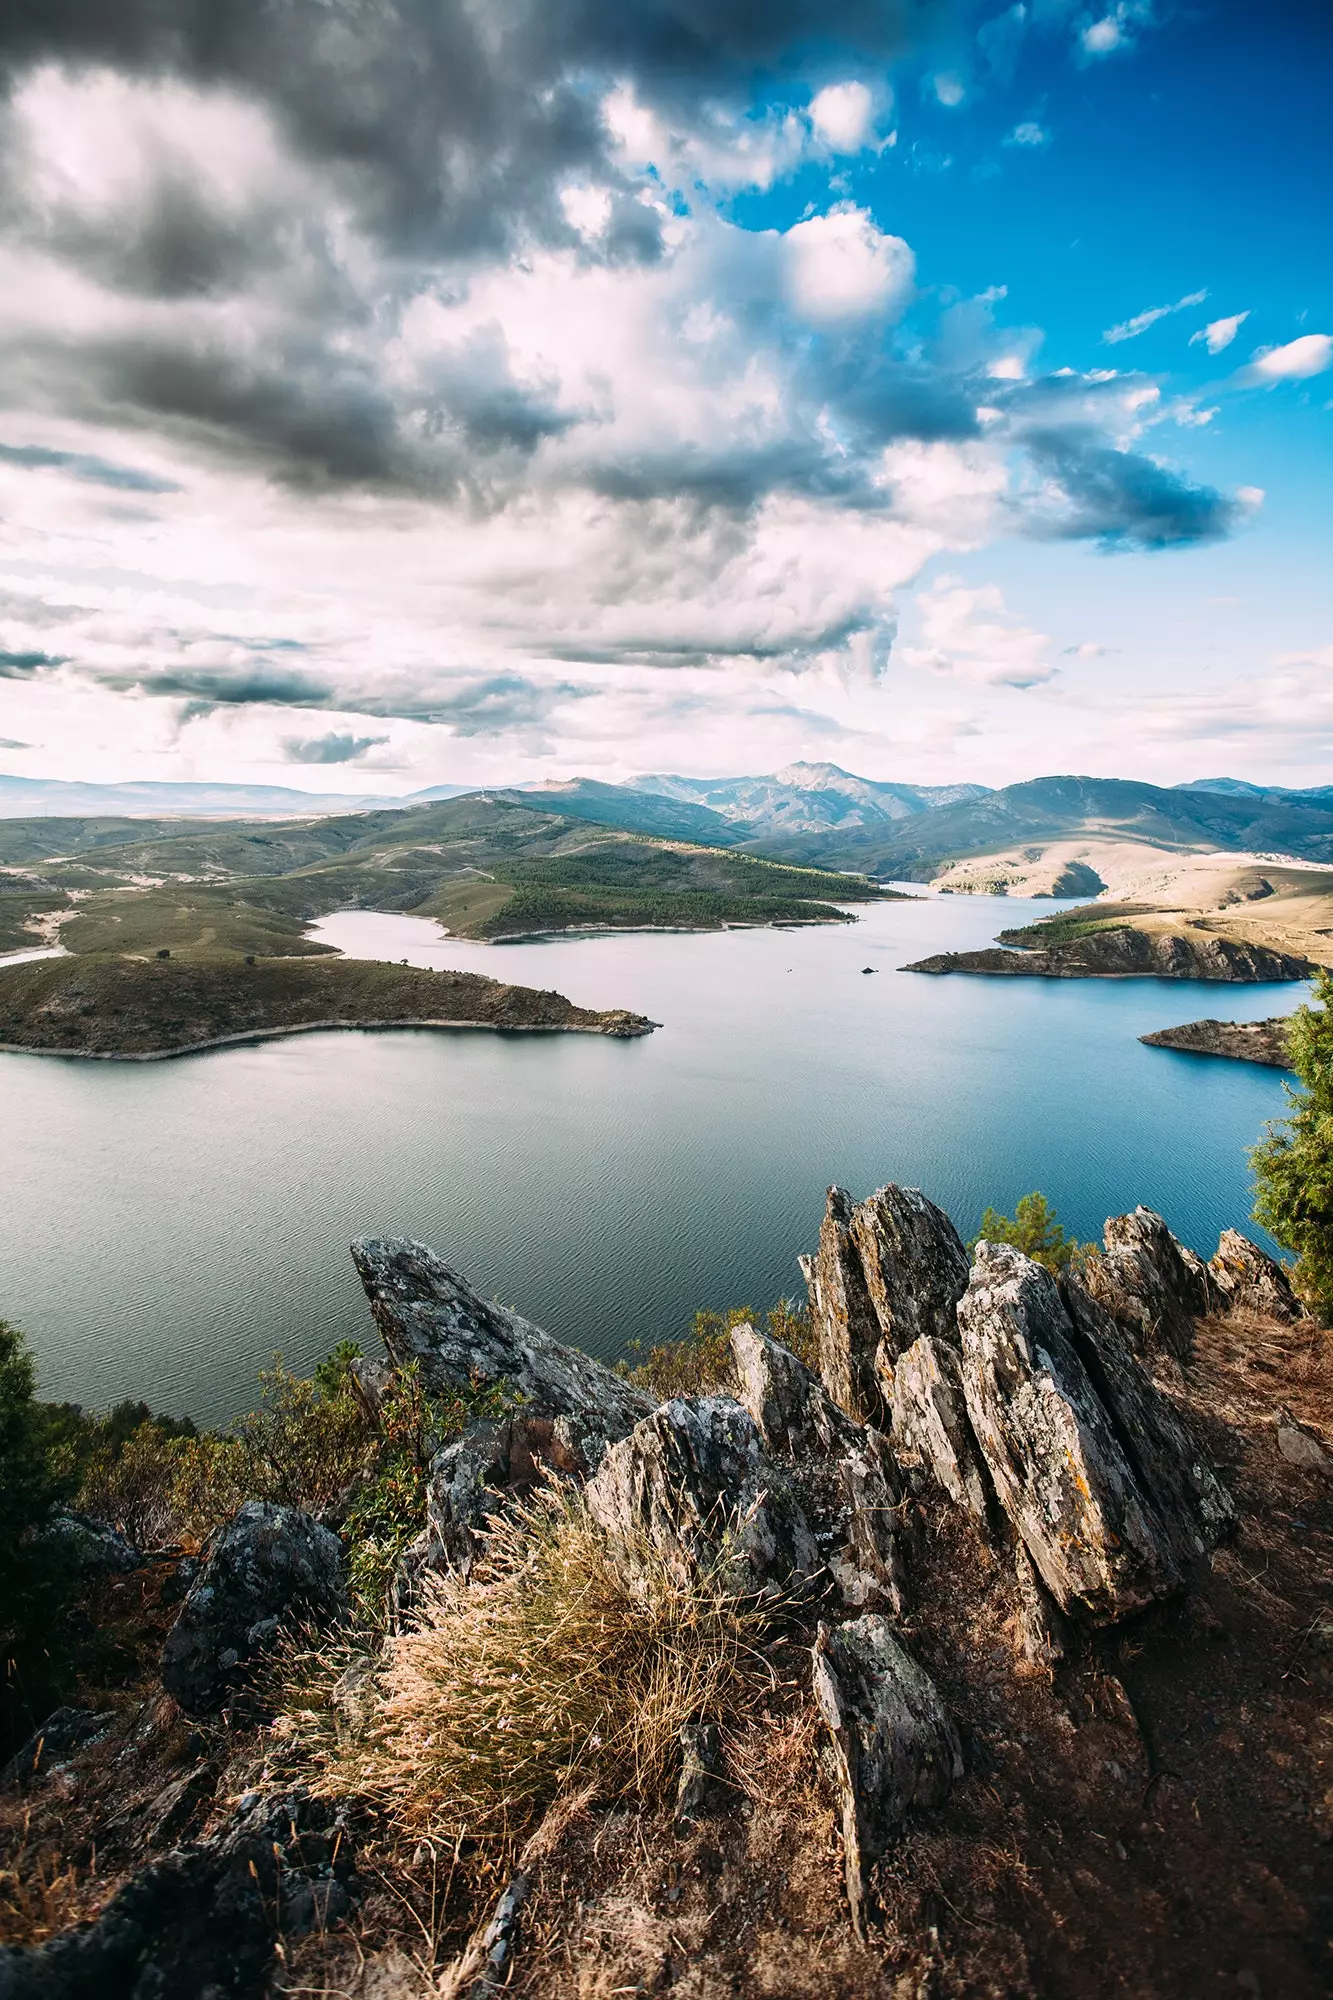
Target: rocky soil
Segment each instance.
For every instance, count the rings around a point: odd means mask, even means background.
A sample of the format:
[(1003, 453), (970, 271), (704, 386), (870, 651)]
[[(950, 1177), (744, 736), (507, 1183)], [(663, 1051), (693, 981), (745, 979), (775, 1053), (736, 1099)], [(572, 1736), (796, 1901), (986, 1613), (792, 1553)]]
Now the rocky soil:
[(654, 1023), (624, 1010), (596, 1011), (576, 1006), (559, 993), (508, 985), (479, 975), (343, 959), (152, 958), (92, 954), (0, 968), (0, 1048), (55, 1054), (146, 1059), (318, 1028), (452, 1027), (589, 1032), (624, 1038), (651, 1033)]
[(1287, 1018), (1272, 1017), (1261, 1021), (1237, 1023), (1207, 1019), (1147, 1034), (1139, 1038), (1144, 1044), (1195, 1054), (1226, 1057), (1281, 1068), (1291, 1068), (1287, 1045)]
[(403, 1844), (372, 1801), (291, 1784), (264, 1745), (261, 1665), (288, 1619), (337, 1646), (343, 1607), (335, 1537), (295, 1510), (247, 1507), (174, 1577), (118, 1570), (108, 1588), (153, 1604), (166, 1690), (144, 1679), (105, 1711), (54, 1717), (6, 1772), (8, 1846), (62, 1842), (72, 1928), (0, 1955), (0, 1995), (199, 2000), (264, 1993), (516, 1995), (593, 2000), (629, 1993), (962, 2000), (962, 1996), (1310, 1996), (1327, 1992), (1333, 1892), (1329, 1690), (1333, 1683), (1333, 1379), (1328, 1337), (1305, 1318), (1281, 1268), (1232, 1230), (1206, 1265), (1144, 1207), (1108, 1222), (1103, 1250), (1058, 1277), (1005, 1244), (965, 1249), (948, 1217), (918, 1191), (888, 1185), (861, 1203), (835, 1187), (806, 1273), (818, 1370), (749, 1324), (733, 1329), (730, 1389), (662, 1403), (495, 1303), (420, 1243), (374, 1239), (353, 1249), (387, 1359), (364, 1370), (365, 1395), (411, 1363), (445, 1395), (464, 1383), (512, 1390), (511, 1410), (443, 1448), (433, 1465), (425, 1529), (402, 1563), (404, 1622), (432, 1574), (471, 1594), (491, 1531), (536, 1491), (561, 1491), (589, 1515), (629, 1593), (668, 1573), (684, 1592), (705, 1577), (766, 1618), (767, 1702), (743, 1729), (701, 1712), (681, 1728), (676, 1791), (600, 1794), (571, 1768), (537, 1830), (478, 1868), (465, 1845)]
[(901, 968), (908, 972), (943, 974), (959, 972), (985, 975), (1058, 978), (1155, 976), (1162, 978), (1253, 983), (1303, 980), (1313, 976), (1312, 962), (1265, 945), (1207, 934), (1144, 930), (1122, 926), (1093, 932), (1042, 947), (987, 948), (976, 951), (938, 954)]

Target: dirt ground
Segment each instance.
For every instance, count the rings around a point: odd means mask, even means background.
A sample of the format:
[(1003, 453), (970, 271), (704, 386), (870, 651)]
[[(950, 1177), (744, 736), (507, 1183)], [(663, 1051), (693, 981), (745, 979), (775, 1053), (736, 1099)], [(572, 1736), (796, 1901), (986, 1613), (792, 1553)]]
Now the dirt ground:
[[(688, 2000), (754, 1995), (765, 2000), (963, 2000), (963, 1996), (1162, 2000), (1312, 2000), (1333, 1990), (1333, 1482), (1286, 1460), (1277, 1446), (1279, 1409), (1333, 1443), (1333, 1334), (1240, 1318), (1200, 1322), (1194, 1364), (1174, 1386), (1239, 1500), (1239, 1533), (1196, 1573), (1189, 1595), (1089, 1641), (1051, 1674), (1023, 1664), (1014, 1645), (1012, 1573), (957, 1508), (927, 1500), (917, 1510), (914, 1599), (904, 1637), (935, 1678), (963, 1731), (967, 1772), (947, 1806), (916, 1819), (878, 1873), (880, 1923), (864, 1947), (851, 1936), (843, 1893), (840, 1845), (808, 1694), (808, 1657), (793, 1637), (776, 1647), (770, 1714), (728, 1751), (728, 1786), (715, 1816), (678, 1836), (668, 1809), (574, 1801), (551, 1817), (526, 1860), (531, 1883), (507, 1991), (536, 2000), (600, 2000), (670, 1992)], [(157, 1603), (163, 1573), (147, 1571), (114, 1586), (96, 1614), (124, 1631), (118, 1728), (62, 1771), (0, 1805), (0, 1937), (27, 1942), (94, 1911), (144, 1854), (164, 1785), (187, 1770), (205, 1773), (171, 1839), (189, 1837), (220, 1811), (263, 1746), (188, 1725), (152, 1687), (152, 1658), (172, 1609)], [(505, 1880), (461, 1853), (403, 1852), (366, 1825), (360, 1905), (346, 1929), (289, 1948), (285, 1992), (375, 2000), (454, 1991), (447, 1968)]]

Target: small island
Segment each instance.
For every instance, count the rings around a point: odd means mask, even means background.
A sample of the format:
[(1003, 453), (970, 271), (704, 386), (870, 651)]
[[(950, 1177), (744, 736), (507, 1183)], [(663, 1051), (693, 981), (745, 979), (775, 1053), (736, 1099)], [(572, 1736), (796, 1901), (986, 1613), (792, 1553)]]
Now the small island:
[[(1147, 913), (1141, 906), (1102, 906), (1092, 905), (1022, 929), (1001, 932), (997, 945), (979, 950), (936, 954), (903, 967), (903, 971), (938, 975), (960, 973), (989, 976), (1060, 978), (1114, 978), (1147, 977), (1234, 983), (1296, 982), (1311, 977), (1315, 968), (1309, 959), (1245, 937), (1221, 935), (1197, 920), (1171, 921), (1170, 914)], [(1126, 921), (1146, 916), (1147, 922)]]
[(1143, 1035), (1138, 1039), (1146, 1045), (1192, 1054), (1223, 1057), (1286, 1069), (1292, 1068), (1287, 1039), (1289, 1021), (1287, 1017), (1272, 1017), (1261, 1021), (1236, 1023), (1207, 1019)]
[(120, 1060), (150, 1060), (318, 1029), (475, 1028), (505, 1031), (582, 1032), (625, 1039), (650, 1034), (656, 1024), (628, 1011), (579, 1008), (558, 992), (511, 985), (472, 973), (337, 958), (145, 958), (111, 954), (88, 954), (14, 964), (0, 972), (0, 1050)]

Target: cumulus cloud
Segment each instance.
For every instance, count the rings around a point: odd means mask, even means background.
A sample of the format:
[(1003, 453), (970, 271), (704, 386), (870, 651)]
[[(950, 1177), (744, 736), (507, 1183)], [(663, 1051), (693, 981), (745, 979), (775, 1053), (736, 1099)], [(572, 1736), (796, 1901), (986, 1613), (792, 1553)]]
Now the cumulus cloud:
[(1056, 670), (1045, 657), (1050, 644), (1048, 636), (1020, 624), (1008, 613), (999, 586), (969, 587), (954, 575), (944, 575), (915, 598), (921, 643), (903, 646), (899, 653), (906, 664), (930, 673), (957, 678), (976, 686), (1028, 689), (1050, 682)]
[(1200, 290), (1184, 296), (1173, 304), (1148, 309), (1105, 331), (1102, 336), (1104, 343), (1115, 344), (1139, 337), (1152, 326), (1164, 318), (1201, 303), (1208, 297), (1207, 290)]
[(1287, 344), (1258, 351), (1243, 373), (1246, 380), (1269, 385), (1283, 381), (1307, 379), (1324, 372), (1333, 364), (1333, 336), (1317, 333), (1301, 336)]
[(1016, 125), (1003, 142), (1006, 146), (1033, 149), (1041, 149), (1049, 144), (1051, 135), (1048, 130), (1035, 120), (1025, 120)]
[(905, 302), (914, 278), (914, 257), (904, 239), (881, 232), (868, 212), (844, 202), (822, 216), (814, 216), (793, 226), (785, 235), (789, 258), (789, 292), (798, 313), (815, 323), (896, 310)]
[(320, 737), (311, 739), (283, 738), (282, 749), (288, 761), (299, 764), (326, 765), (350, 763), (361, 758), (369, 751), (390, 741), (387, 736), (369, 736), (359, 737), (349, 733), (331, 732)]
[(809, 116), (815, 135), (835, 153), (847, 155), (859, 152), (872, 141), (875, 121), (875, 101), (871, 90), (862, 82), (855, 80), (826, 86), (811, 99)]
[(1083, 61), (1097, 61), (1116, 53), (1133, 49), (1136, 41), (1136, 31), (1151, 21), (1151, 0), (1119, 0), (1116, 5), (1100, 16), (1084, 18), (1078, 29), (1076, 46)]
[(1251, 315), (1248, 309), (1240, 313), (1213, 321), (1190, 336), (1190, 345), (1205, 343), (1210, 356), (1222, 351), (1234, 341), (1241, 325)]

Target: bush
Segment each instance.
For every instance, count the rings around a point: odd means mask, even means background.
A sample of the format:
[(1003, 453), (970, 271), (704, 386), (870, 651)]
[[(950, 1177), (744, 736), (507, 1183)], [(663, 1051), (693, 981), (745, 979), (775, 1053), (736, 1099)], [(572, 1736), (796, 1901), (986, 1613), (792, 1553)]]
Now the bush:
[(466, 1583), (451, 1573), (440, 1577), (415, 1628), (394, 1637), (348, 1708), (346, 1662), (314, 1652), (296, 1663), (278, 1733), (322, 1788), (375, 1801), (409, 1835), (494, 1846), (519, 1838), (560, 1794), (589, 1788), (602, 1798), (658, 1796), (679, 1768), (679, 1730), (686, 1721), (733, 1722), (775, 1683), (756, 1643), (780, 1607), (733, 1597), (720, 1569), (683, 1587), (649, 1545), (635, 1551), (644, 1577), (631, 1588), (578, 1495), (550, 1492), (504, 1516), (490, 1532), (483, 1560)]
[(1302, 1087), (1287, 1087), (1292, 1115), (1282, 1124), (1273, 1124), (1249, 1158), (1258, 1183), (1254, 1215), (1282, 1247), (1296, 1255), (1295, 1283), (1323, 1324), (1333, 1323), (1333, 974), (1322, 968), (1316, 975), (1313, 1003), (1296, 1009), (1288, 1030), (1289, 1057)]
[(622, 1368), (628, 1379), (662, 1400), (735, 1390), (736, 1378), (729, 1335), (733, 1327), (747, 1322), (762, 1326), (773, 1339), (790, 1349), (813, 1370), (818, 1371), (817, 1343), (806, 1312), (789, 1300), (781, 1300), (763, 1317), (748, 1307), (697, 1311), (689, 1331), (679, 1340), (654, 1345), (645, 1352), (639, 1342), (629, 1343), (628, 1357)]
[(989, 1207), (985, 1210), (979, 1232), (967, 1246), (973, 1250), (981, 1240), (1012, 1245), (1056, 1274), (1078, 1264), (1095, 1246), (1082, 1244), (1067, 1236), (1042, 1193), (1035, 1191), (1020, 1199), (1012, 1219)]
[(0, 1320), (0, 1761), (54, 1704), (62, 1672), (62, 1650), (57, 1641), (70, 1587), (50, 1548), (34, 1545), (33, 1536), (65, 1495), (64, 1484), (53, 1465), (46, 1415), (34, 1395), (34, 1368), (19, 1330)]

